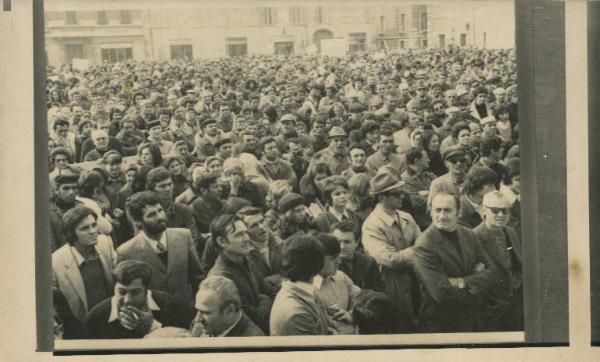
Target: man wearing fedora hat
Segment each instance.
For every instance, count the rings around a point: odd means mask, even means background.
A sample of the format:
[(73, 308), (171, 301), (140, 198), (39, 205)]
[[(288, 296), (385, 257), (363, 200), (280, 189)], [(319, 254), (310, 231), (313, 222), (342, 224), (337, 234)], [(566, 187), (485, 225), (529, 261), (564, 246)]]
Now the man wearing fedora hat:
[(413, 217), (408, 213), (400, 210), (404, 205), (405, 200), (408, 200), (408, 196), (402, 189), (405, 183), (395, 174), (384, 169), (370, 180), (370, 192), (378, 199), (378, 204), (364, 222), (362, 228), (362, 242), (367, 253), (375, 259), (381, 268), (385, 286), (385, 291), (397, 304), (403, 310), (414, 318), (416, 314), (413, 302), (414, 295), (412, 289), (415, 279), (412, 269), (413, 245), (421, 232)]
[(320, 161), (326, 163), (330, 168), (333, 174), (338, 175), (340, 174), (351, 166), (350, 160), (347, 153), (347, 134), (342, 127), (333, 126), (328, 135), (330, 142), (328, 147), (316, 153), (311, 161), (309, 167), (312, 167), (316, 163)]

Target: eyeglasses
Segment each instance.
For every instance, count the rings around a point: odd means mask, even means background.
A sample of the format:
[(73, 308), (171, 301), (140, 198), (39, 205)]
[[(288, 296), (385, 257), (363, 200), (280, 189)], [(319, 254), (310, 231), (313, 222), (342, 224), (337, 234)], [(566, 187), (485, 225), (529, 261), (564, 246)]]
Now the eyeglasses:
[(506, 208), (488, 207), (486, 205), (486, 208), (490, 210), (493, 214), (499, 214), (501, 211), (504, 215), (508, 215), (510, 212), (510, 208)]
[(453, 164), (456, 164), (460, 162), (460, 163), (464, 164), (468, 164), (468, 162), (469, 162), (467, 158), (457, 158), (453, 159), (450, 159), (447, 161)]

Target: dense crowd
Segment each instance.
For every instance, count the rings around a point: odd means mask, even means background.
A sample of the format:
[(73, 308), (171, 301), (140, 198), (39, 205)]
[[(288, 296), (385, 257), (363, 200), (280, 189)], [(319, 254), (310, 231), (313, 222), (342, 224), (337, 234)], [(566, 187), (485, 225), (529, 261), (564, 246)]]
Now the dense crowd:
[(518, 125), (515, 51), (449, 47), (441, 49), (351, 53), (341, 58), (313, 56), (256, 56), (93, 65), (85, 70), (49, 66), (47, 74), (48, 141), (51, 195), (50, 210), (55, 332), (57, 339), (410, 333), (415, 332), (467, 332), (523, 330), (521, 268)]

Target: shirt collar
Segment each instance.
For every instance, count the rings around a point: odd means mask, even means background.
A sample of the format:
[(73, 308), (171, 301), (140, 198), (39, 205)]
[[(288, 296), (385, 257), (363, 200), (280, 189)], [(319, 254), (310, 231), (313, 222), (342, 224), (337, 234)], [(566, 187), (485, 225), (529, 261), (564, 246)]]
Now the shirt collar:
[[(109, 323), (118, 319), (118, 300), (116, 296), (111, 297), (111, 311), (109, 316), (108, 323)], [(160, 311), (160, 307), (157, 304), (152, 297), (152, 294), (150, 290), (147, 290), (146, 299), (148, 307), (151, 311)]]
[(384, 211), (383, 206), (382, 208), (381, 204), (377, 204), (377, 205), (374, 210), (374, 211), (379, 218), (383, 221), (386, 226), (391, 226), (396, 220), (395, 215), (401, 223), (400, 227), (404, 228), (407, 222), (406, 218), (397, 210), (396, 211), (394, 215), (391, 215)]
[(333, 207), (329, 206), (328, 211), (339, 221), (341, 221), (344, 215), (346, 218), (350, 218), (346, 209), (341, 213), (338, 213)]
[(86, 259), (86, 258), (82, 256), (80, 252), (74, 247), (70, 245), (71, 250), (76, 262), (78, 267), (79, 267), (86, 261), (92, 261), (97, 259), (98, 258), (98, 254), (96, 249), (94, 247), (95, 253), (95, 254)]
[(240, 321), (242, 317), (242, 313), (240, 309), (239, 315), (236, 321), (227, 329), (217, 336), (218, 337), (223, 337), (227, 336), (228, 333), (235, 328), (235, 327)]
[(143, 231), (142, 232), (144, 233), (144, 237), (146, 240), (148, 242), (155, 252), (159, 252), (158, 248), (157, 246), (159, 241), (164, 245), (165, 248), (167, 248), (167, 243), (166, 232), (163, 232), (161, 236), (160, 240), (158, 241), (151, 238)]
[(339, 272), (338, 270), (335, 275), (328, 276), (324, 277), (322, 275), (318, 274), (313, 278), (313, 286), (314, 290), (320, 290), (326, 280), (330, 280), (335, 281), (335, 278)]

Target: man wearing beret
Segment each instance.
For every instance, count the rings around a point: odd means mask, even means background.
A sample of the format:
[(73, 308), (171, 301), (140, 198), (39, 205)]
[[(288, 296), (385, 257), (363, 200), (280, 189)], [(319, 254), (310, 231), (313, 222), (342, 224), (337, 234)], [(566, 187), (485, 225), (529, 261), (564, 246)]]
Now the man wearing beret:
[(334, 126), (329, 132), (329, 136), (330, 142), (328, 147), (316, 153), (311, 161), (309, 167), (320, 161), (326, 163), (330, 168), (333, 174), (337, 175), (349, 168), (351, 164), (347, 152), (347, 134), (342, 127)]
[(454, 195), (459, 198), (465, 177), (470, 165), (471, 161), (463, 148), (457, 144), (444, 150), (442, 157), (447, 168), (448, 172), (432, 181), (430, 187), (428, 197), (428, 205), (430, 205), (432, 199), (435, 194), (442, 192)]
[(416, 318), (416, 308), (413, 301), (418, 291), (413, 292), (413, 285), (416, 281), (412, 269), (413, 245), (421, 232), (413, 217), (408, 213), (401, 210), (409, 199), (407, 194), (401, 190), (405, 183), (394, 173), (383, 170), (372, 178), (370, 182), (370, 191), (378, 200), (377, 205), (362, 225), (362, 242), (367, 253), (375, 259), (381, 268), (386, 294), (394, 300), (400, 309), (412, 317)]

